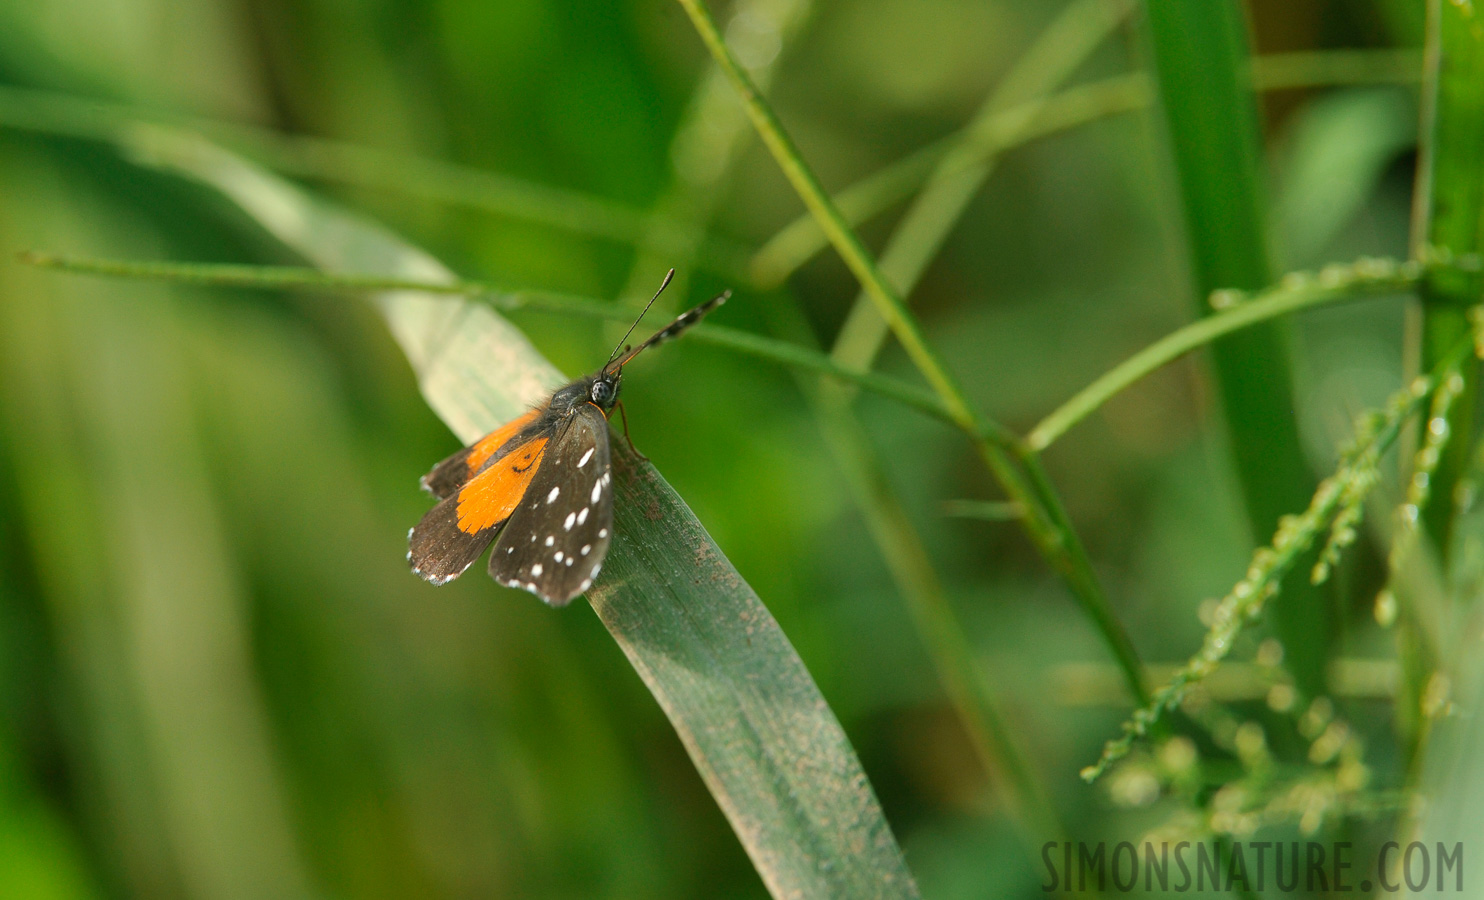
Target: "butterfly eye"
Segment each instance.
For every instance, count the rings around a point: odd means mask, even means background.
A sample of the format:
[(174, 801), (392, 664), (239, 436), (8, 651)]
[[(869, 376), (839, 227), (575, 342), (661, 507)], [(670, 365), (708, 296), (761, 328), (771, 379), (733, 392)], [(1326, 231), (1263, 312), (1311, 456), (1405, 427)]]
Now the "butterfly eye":
[(616, 394), (616, 386), (611, 380), (601, 379), (593, 383), (590, 393), (593, 401), (601, 406), (606, 406), (614, 401)]

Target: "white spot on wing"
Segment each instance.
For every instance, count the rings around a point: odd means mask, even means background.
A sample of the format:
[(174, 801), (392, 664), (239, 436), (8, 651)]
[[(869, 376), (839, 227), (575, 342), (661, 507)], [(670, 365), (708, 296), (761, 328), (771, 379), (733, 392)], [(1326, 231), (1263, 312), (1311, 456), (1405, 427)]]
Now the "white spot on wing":
[(585, 556), (589, 553), (591, 549), (591, 545), (584, 544), (580, 551), (581, 555)]
[(569, 513), (564, 521), (564, 530), (570, 531), (575, 521), (576, 517), (576, 513)]
[(549, 493), (546, 501), (548, 505), (554, 503), (560, 494), (560, 486), (554, 486)]
[(601, 480), (594, 484), (591, 494), (591, 501), (594, 503), (598, 502), (601, 496), (602, 486)]
[(564, 555), (562, 551), (557, 551), (554, 555), (554, 560), (559, 563), (563, 561)]
[(588, 516), (589, 511), (589, 507), (583, 507), (579, 512), (576, 520), (578, 524), (584, 524)]
[(554, 545), (554, 536), (548, 535), (545, 541), (545, 546), (549, 547)]
[(592, 579), (584, 579), (579, 585), (579, 593), (585, 591), (592, 586)]
[(604, 528), (599, 531), (598, 535), (599, 539), (608, 537), (608, 529)]
[(582, 468), (589, 461), (593, 454), (595, 448), (589, 447), (578, 461), (577, 467)]
[(540, 576), (543, 572), (543, 566), (539, 563), (532, 565), (531, 572), (532, 576)]

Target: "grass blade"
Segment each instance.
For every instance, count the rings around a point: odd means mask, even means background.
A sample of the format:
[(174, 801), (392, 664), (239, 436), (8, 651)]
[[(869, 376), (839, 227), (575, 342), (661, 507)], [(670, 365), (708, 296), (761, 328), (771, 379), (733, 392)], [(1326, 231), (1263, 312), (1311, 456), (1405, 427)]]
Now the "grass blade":
[[(776, 621), (657, 472), (615, 442), (616, 538), (603, 582), (588, 595), (593, 607), (671, 720), (701, 774), (774, 897), (916, 897), (918, 892), (868, 781), (840, 725)], [(462, 439), (473, 439), (518, 411), (562, 378), (517, 331), (483, 304), (409, 291), (379, 295), (378, 302), (420, 380), (427, 401)], [(319, 265), (436, 281), (452, 277), (437, 261), (382, 230), (341, 213), (212, 145), (161, 130), (141, 133), (133, 148), (158, 165), (173, 168), (224, 193), (271, 233)]]
[[(1231, 0), (1147, 0), (1145, 5), (1150, 47), (1179, 186), (1200, 316), (1212, 312), (1200, 299), (1221, 288), (1257, 290), (1271, 282), (1266, 233), (1258, 122), (1251, 90), (1246, 32), (1239, 5)], [(1252, 533), (1256, 536), (1270, 534), (1282, 516), (1305, 508), (1315, 484), (1303, 457), (1296, 418), (1286, 330), (1277, 322), (1232, 335), (1211, 346), (1227, 431)], [(1277, 633), (1285, 645), (1287, 662), (1300, 690), (1312, 696), (1323, 692), (1327, 657), (1334, 638), (1329, 606), (1319, 591), (1297, 574), (1286, 577), (1274, 613)]]
[[(1474, 6), (1436, 1), (1429, 4), (1421, 154), (1414, 197), (1413, 255), (1424, 259), (1477, 261), (1484, 244), (1484, 172), (1478, 163), (1484, 150), (1484, 24)], [(1422, 525), (1446, 571), (1456, 515), (1455, 491), (1473, 452), (1473, 415), (1478, 389), (1478, 368), (1464, 368), (1464, 396), (1448, 415), (1448, 430), (1454, 436), (1431, 477), (1435, 501), (1422, 514)], [(1451, 343), (1471, 330), (1467, 308), (1480, 300), (1481, 280), (1478, 274), (1464, 270), (1432, 270), (1421, 286), (1420, 366), (1431, 367)], [(1401, 631), (1404, 681), (1398, 719), (1410, 751), (1415, 752), (1426, 724), (1419, 718), (1420, 700), (1435, 661), (1428, 660), (1417, 639)]]
[[(1472, 6), (1433, 2), (1429, 35), (1428, 84), (1424, 115), (1424, 149), (1418, 175), (1413, 254), (1445, 260), (1484, 252), (1484, 171), (1479, 164), (1484, 148), (1484, 23)], [(1465, 309), (1480, 299), (1481, 280), (1477, 274), (1457, 269), (1435, 269), (1424, 282), (1421, 292), (1424, 313), (1422, 366), (1428, 366), (1471, 327)], [(1440, 463), (1433, 489), (1448, 498), (1471, 454), (1471, 440), (1456, 441)], [(1423, 517), (1429, 532), (1446, 560), (1454, 510), (1452, 503), (1437, 504)], [(1467, 398), (1459, 405), (1451, 424), (1454, 435), (1468, 436), (1476, 379), (1470, 374)]]

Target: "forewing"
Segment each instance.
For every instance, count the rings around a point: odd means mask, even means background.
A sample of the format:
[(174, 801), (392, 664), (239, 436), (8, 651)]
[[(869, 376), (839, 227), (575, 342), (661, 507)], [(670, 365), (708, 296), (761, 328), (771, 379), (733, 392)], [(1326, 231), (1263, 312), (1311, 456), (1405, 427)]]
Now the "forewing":
[(420, 480), (421, 486), (441, 500), (450, 497), (474, 476), (487, 461), (498, 453), (509, 441), (534, 422), (541, 413), (541, 409), (534, 409), (490, 433), (473, 444), (460, 450), (438, 464)]
[(489, 574), (502, 584), (531, 591), (553, 606), (563, 606), (588, 589), (599, 572), (611, 540), (612, 500), (608, 423), (601, 411), (593, 404), (583, 404), (557, 426), (557, 432), (549, 442), (534, 480), (502, 533), (489, 561)]
[(549, 438), (542, 434), (510, 449), (449, 496), (440, 501), (409, 533), (408, 560), (414, 572), (432, 583), (443, 584), (457, 577), (475, 561), (522, 500), (537, 473)]

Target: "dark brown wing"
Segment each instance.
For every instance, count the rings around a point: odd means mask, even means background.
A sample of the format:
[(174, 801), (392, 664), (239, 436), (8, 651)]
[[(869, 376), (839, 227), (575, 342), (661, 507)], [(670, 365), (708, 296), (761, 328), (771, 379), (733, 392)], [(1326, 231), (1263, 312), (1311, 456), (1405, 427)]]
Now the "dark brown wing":
[(540, 470), (543, 456), (549, 441), (548, 435), (537, 435), (506, 451), (451, 495), (444, 498), (409, 532), (408, 560), (414, 572), (434, 584), (444, 584), (459, 576), (477, 559), (528, 492), (529, 486)]
[(588, 589), (598, 574), (612, 538), (612, 495), (608, 422), (599, 407), (585, 402), (556, 426), (556, 432), (546, 446), (539, 470), (500, 536), (489, 562), (490, 575), (503, 585), (531, 591), (553, 606), (563, 606)]

